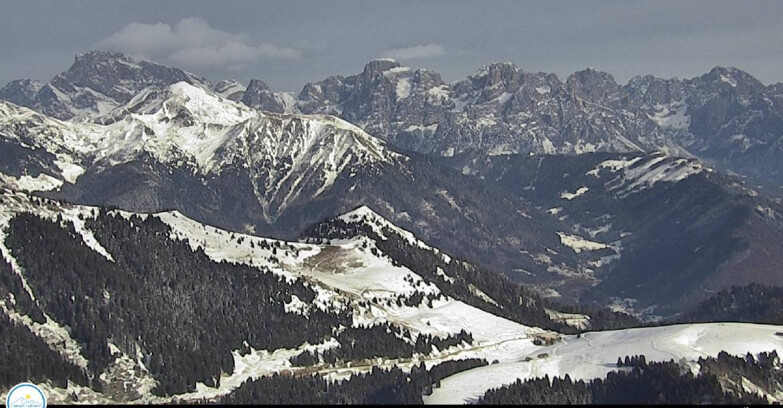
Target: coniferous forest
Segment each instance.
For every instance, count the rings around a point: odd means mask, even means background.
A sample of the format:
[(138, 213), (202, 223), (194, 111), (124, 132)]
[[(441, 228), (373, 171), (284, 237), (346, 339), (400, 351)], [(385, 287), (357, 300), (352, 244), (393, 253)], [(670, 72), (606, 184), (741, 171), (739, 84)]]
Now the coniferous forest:
[[(240, 403), (423, 403), (421, 398), (439, 387), (441, 380), (456, 373), (489, 364), (481, 359), (451, 360), (427, 368), (414, 359), (431, 356), (455, 346), (468, 347), (474, 344), (473, 334), (464, 330), (447, 336), (413, 335), (408, 329), (388, 323), (355, 324), (350, 313), (337, 307), (308, 309), (308, 315), (285, 312), (294, 297), (305, 303), (313, 303), (318, 295), (307, 280), (289, 281), (263, 268), (213, 260), (201, 249), (192, 249), (186, 241), (171, 239), (172, 228), (157, 217), (126, 215), (101, 209), (94, 218), (83, 218), (84, 224), (111, 257), (104, 256), (89, 247), (70, 223), (21, 213), (10, 221), (5, 244), (24, 273), (25, 282), (7, 262), (0, 262), (0, 288), (7, 293), (3, 301), (8, 314), (0, 320), (0, 337), (4, 346), (0, 385), (7, 388), (26, 378), (64, 388), (73, 383), (103, 393), (107, 384), (101, 377), (117, 359), (117, 351), (137, 357), (157, 383), (152, 392), (163, 397), (195, 391), (197, 383), (219, 388), (221, 378), (235, 371), (233, 349), (243, 357), (253, 350), (275, 350), (336, 341), (336, 347), (303, 351), (289, 358), (290, 367), (304, 369), (295, 375), (289, 370), (247, 381), (222, 397), (201, 402)], [(592, 381), (575, 381), (568, 377), (535, 379), (488, 391), (480, 403), (611, 404), (741, 404), (765, 403), (769, 401), (736, 385), (747, 381), (772, 392), (783, 384), (777, 352), (735, 357), (723, 352), (716, 358), (699, 359), (700, 372), (694, 376), (678, 362), (647, 362), (643, 355), (617, 360), (617, 371)], [(378, 246), (367, 250), (388, 258), (392, 264), (419, 271), (424, 281), (436, 284), (444, 293), (434, 296), (419, 292), (386, 300), (387, 306), (432, 307), (432, 302), (447, 295), (483, 310), (528, 325), (570, 333), (582, 332), (551, 317), (547, 310), (590, 315), (590, 329), (637, 326), (642, 323), (628, 315), (597, 308), (565, 306), (548, 301), (484, 268), (414, 245), (390, 228), (382, 227), (383, 238), (366, 224), (346, 223), (338, 219), (316, 225), (303, 235), (310, 241), (324, 241), (365, 235)], [(721, 292), (695, 310), (688, 319), (724, 314), (729, 319), (741, 319), (745, 316), (765, 316), (765, 322), (776, 322), (776, 288), (755, 285)], [(47, 325), (50, 320), (65, 328), (84, 356), (86, 365), (78, 365), (28, 329), (27, 325)], [(348, 367), (364, 367), (368, 371), (338, 380), (324, 374)], [(296, 248), (262, 241), (259, 245), (280, 256)], [(385, 361), (386, 368), (378, 368), (377, 361)], [(32, 200), (42, 206), (46, 201)]]
[[(317, 344), (335, 336), (342, 347), (325, 352), (321, 358), (330, 365), (376, 357), (395, 358), (410, 357), (417, 352), (429, 353), (433, 347), (440, 349), (473, 340), (465, 331), (445, 339), (421, 337), (411, 345), (411, 335), (389, 325), (352, 327), (352, 317), (342, 311), (313, 309), (307, 317), (297, 314), (285, 313), (284, 306), (294, 295), (306, 303), (316, 298), (311, 288), (300, 281), (288, 283), (278, 276), (242, 265), (212, 261), (201, 251), (193, 251), (186, 243), (169, 239), (169, 227), (154, 217), (126, 219), (103, 212), (86, 223), (114, 259), (109, 260), (87, 247), (72, 228), (30, 215), (20, 215), (12, 221), (6, 243), (25, 272), (28, 284), (38, 296), (39, 312), (9, 266), (0, 263), (0, 281), (16, 301), (14, 308), (43, 322), (42, 311), (70, 331), (72, 336), (82, 347), (89, 364), (87, 376), (94, 380), (95, 373), (103, 372), (114, 358), (109, 346), (110, 342), (128, 355), (139, 355), (159, 384), (155, 390), (158, 395), (171, 395), (195, 390), (197, 381), (217, 387), (222, 374), (232, 374), (234, 361), (230, 350), (294, 348), (306, 343)], [(85, 373), (66, 366), (55, 371), (68, 373), (65, 378), (84, 384)], [(3, 321), (4, 329), (13, 336), (15, 326)], [(10, 366), (3, 366), (4, 376), (11, 374)], [(99, 381), (91, 381), (93, 388), (100, 388)], [(6, 386), (14, 382), (8, 377)], [(47, 259), (41, 253), (52, 254)]]
[(327, 380), (318, 376), (292, 377), (277, 375), (246, 382), (233, 392), (219, 401), (220, 404), (245, 404), (263, 401), (267, 404), (423, 404), (422, 395), (431, 393), (433, 387), (439, 387), (441, 379), (459, 372), (486, 365), (486, 360), (467, 359), (444, 362), (434, 366), (428, 370), (423, 364), (414, 366), (407, 372), (396, 366), (390, 369), (381, 369), (375, 366), (368, 374), (352, 374), (349, 378), (342, 381)]
[(783, 137), (782, 2), (722, 0), (721, 5), (638, 2), (608, 8), (599, 1), (481, 1), (375, 2), (369, 7), (360, 0), (279, 2), (178, 0), (133, 8), (134, 0), (77, 2), (16, 0), (0, 7), (0, 212), (0, 397), (12, 408), (36, 408), (38, 396), (20, 383), (38, 386), (46, 404), (371, 404), (746, 405), (783, 403)]
[(586, 382), (582, 380), (574, 381), (567, 375), (563, 378), (540, 378), (524, 381), (518, 380), (513, 384), (488, 391), (480, 400), (479, 404), (600, 404), (613, 405), (684, 404), (688, 405), (769, 404), (768, 399), (756, 393), (749, 393), (741, 386), (741, 382), (726, 383), (743, 377), (751, 376), (768, 390), (773, 392), (781, 386), (782, 372), (774, 366), (780, 362), (776, 353), (761, 353), (756, 357), (749, 355), (744, 358), (731, 356), (724, 352), (716, 358), (699, 358), (700, 372), (694, 376), (689, 369), (673, 361), (665, 362), (647, 362), (644, 356), (627, 356), (617, 362), (619, 371), (610, 373), (604, 378)]
[(684, 322), (699, 322), (730, 321), (773, 324), (783, 324), (783, 287), (758, 284), (752, 284), (745, 286), (735, 286), (721, 291), (704, 301), (679, 319)]

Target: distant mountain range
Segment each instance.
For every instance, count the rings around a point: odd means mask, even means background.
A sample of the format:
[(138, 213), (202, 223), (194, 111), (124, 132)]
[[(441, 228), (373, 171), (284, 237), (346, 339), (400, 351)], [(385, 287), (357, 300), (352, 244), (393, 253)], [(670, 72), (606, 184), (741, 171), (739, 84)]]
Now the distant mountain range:
[(480, 68), (475, 74), (450, 84), (443, 81), (438, 73), (424, 69), (414, 70), (387, 59), (370, 61), (361, 73), (345, 77), (337, 76), (306, 84), (299, 94), (275, 93), (262, 80), (253, 80), (245, 87), (235, 81), (222, 81), (214, 87), (204, 79), (181, 70), (106, 52), (90, 52), (78, 55), (73, 66), (44, 85), (31, 79), (13, 81), (0, 90), (0, 98), (60, 119), (96, 118), (124, 104), (143, 89), (151, 86), (160, 89), (180, 81), (213, 90), (221, 96), (266, 111), (281, 113), (327, 114), (340, 117), (400, 149), (442, 156), (474, 151), (492, 153), (578, 154), (595, 151), (632, 152), (664, 150), (676, 155), (696, 157), (721, 170), (735, 172), (774, 195), (782, 195), (783, 173), (778, 165), (783, 158), (783, 83), (765, 85), (739, 69), (716, 67), (708, 73), (692, 79), (662, 79), (648, 75), (635, 77), (621, 87), (609, 73), (588, 69), (574, 73), (563, 81), (553, 74), (526, 72), (510, 63), (493, 63)]
[[(782, 284), (783, 279), (774, 267), (783, 261), (781, 203), (718, 173), (682, 149), (685, 127), (694, 125), (685, 103), (668, 114), (657, 111), (665, 100), (698, 93), (703, 101), (754, 92), (766, 98), (775, 87), (764, 87), (741, 71), (716, 69), (711, 74), (689, 81), (637, 78), (621, 88), (608, 75), (591, 70), (575, 73), (563, 84), (552, 75), (526, 73), (509, 64), (492, 64), (465, 80), (447, 85), (432, 71), (404, 69), (392, 60), (372, 60), (360, 75), (308, 84), (299, 96), (274, 93), (262, 82), (254, 79), (246, 89), (233, 80), (213, 85), (195, 74), (103, 51), (78, 55), (73, 66), (44, 86), (27, 80), (11, 82), (0, 93), (13, 102), (26, 104), (46, 115), (0, 102), (0, 170), (11, 187), (69, 201), (144, 212), (177, 209), (204, 222), (237, 231), (262, 233), (292, 239), (311, 224), (364, 205), (438, 246), (538, 288), (542, 294), (570, 302), (596, 302), (647, 315), (669, 316), (684, 311), (717, 290), (748, 283)], [(404, 128), (428, 125), (434, 133), (420, 133), (422, 143), (409, 144)], [(612, 114), (610, 106), (648, 106), (649, 114), (622, 109)], [(557, 104), (560, 119), (545, 127), (542, 120)], [(665, 134), (679, 125), (682, 135)], [(540, 139), (534, 128), (551, 135)], [(637, 126), (622, 121), (635, 116)], [(504, 135), (485, 133), (503, 128)], [(486, 127), (490, 117), (498, 125)], [(565, 112), (574, 117), (563, 123)], [(641, 132), (631, 137), (627, 129)]]

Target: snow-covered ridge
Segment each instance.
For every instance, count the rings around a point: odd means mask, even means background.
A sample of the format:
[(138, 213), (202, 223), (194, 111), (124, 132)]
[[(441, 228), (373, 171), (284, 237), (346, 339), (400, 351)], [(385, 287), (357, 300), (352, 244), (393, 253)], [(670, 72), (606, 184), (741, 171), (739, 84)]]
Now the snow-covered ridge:
[[(87, 246), (108, 260), (113, 261), (112, 257), (95, 238), (92, 232), (85, 225), (85, 220), (95, 218), (98, 211), (97, 207), (67, 204), (50, 200), (46, 200), (47, 205), (43, 206), (34, 205), (29, 201), (29, 196), (23, 193), (8, 190), (0, 184), (0, 196), (3, 202), (0, 206), (0, 249), (13, 267), (15, 263), (4, 243), (5, 235), (5, 230), (8, 226), (11, 219), (21, 213), (31, 213), (51, 221), (61, 220), (60, 225), (71, 225)], [(5, 175), (0, 172), (0, 181)]]
[[(445, 336), (467, 329), (480, 342), (498, 341), (497, 327), (506, 325), (511, 330), (504, 339), (516, 338), (523, 339), (542, 330), (523, 326), (492, 315), (444, 295), (436, 285), (425, 281), (421, 276), (406, 267), (393, 265), (391, 260), (374, 246), (374, 242), (365, 236), (346, 240), (335, 240), (330, 244), (311, 244), (284, 241), (224, 230), (200, 223), (177, 211), (148, 214), (137, 214), (119, 210), (108, 213), (119, 215), (131, 223), (133, 215), (145, 219), (155, 216), (171, 228), (171, 239), (186, 241), (194, 251), (199, 249), (216, 262), (224, 261), (246, 265), (280, 275), (290, 282), (302, 279), (319, 294), (313, 305), (304, 305), (295, 300), (286, 306), (290, 313), (307, 313), (310, 307), (337, 306), (341, 309), (350, 308), (354, 311), (355, 323), (365, 325), (388, 322), (405, 327), (415, 335), (422, 333)], [(406, 306), (393, 304), (399, 295), (412, 295), (417, 292), (438, 297), (432, 305)], [(343, 216), (352, 219), (351, 215), (364, 214), (401, 234), (410, 233), (395, 226), (364, 206)], [(94, 217), (97, 213), (93, 207), (77, 206), (65, 206), (54, 210), (50, 216), (56, 216), (57, 212), (79, 214), (85, 217)], [(38, 213), (40, 207), (31, 206), (20, 210)], [(466, 319), (466, 315), (480, 315), (482, 317)], [(410, 238), (422, 243), (411, 234)], [(487, 302), (494, 303), (492, 299), (487, 297)], [(102, 248), (92, 247), (100, 252)]]
[(659, 182), (667, 182), (671, 183), (681, 181), (689, 177), (700, 173), (704, 171), (712, 171), (695, 159), (676, 158), (665, 156), (653, 157), (636, 165), (623, 168), (623, 177), (610, 183), (612, 189), (617, 191), (617, 194), (622, 197), (647, 188), (651, 187)]
[(17, 178), (1, 173), (0, 174), (0, 184), (14, 190), (31, 192), (36, 191), (49, 191), (58, 189), (63, 185), (63, 181), (43, 173), (41, 173), (35, 177), (28, 175), (24, 175)]
[[(362, 206), (354, 210), (339, 216), (338, 219), (349, 224), (354, 223), (361, 223), (370, 227), (382, 239), (387, 239), (383, 232), (383, 228), (387, 228), (394, 232), (405, 240), (411, 245), (438, 253), (442, 252), (437, 248), (432, 247), (416, 237), (413, 233), (397, 226), (366, 206)], [(441, 255), (446, 263), (451, 262), (451, 258), (443, 252)]]
[(587, 172), (586, 175), (592, 175), (599, 178), (599, 171), (602, 169), (608, 169), (613, 172), (616, 172), (625, 168), (629, 167), (633, 165), (640, 160), (642, 160), (642, 156), (639, 156), (629, 160), (622, 159), (616, 160), (606, 160), (602, 162), (594, 169)]
[(45, 84), (30, 80), (13, 81), (0, 90), (0, 97), (31, 108), (50, 116), (60, 119), (78, 122), (92, 121), (97, 116), (105, 115), (128, 101), (145, 88), (152, 87), (162, 89), (177, 82), (185, 81), (207, 89), (214, 89), (208, 80), (176, 68), (164, 66), (147, 60), (136, 60), (122, 54), (103, 51), (90, 51), (76, 55), (73, 64), (68, 70), (56, 75), (51, 81)]
[[(275, 207), (266, 216), (271, 219), (302, 191), (307, 183), (320, 183), (316, 196), (328, 188), (342, 171), (350, 166), (406, 160), (407, 158), (386, 148), (385, 142), (369, 135), (361, 129), (339, 118), (325, 115), (293, 115), (262, 112), (223, 98), (201, 87), (179, 82), (163, 90), (148, 88), (138, 94), (125, 105), (96, 120), (104, 124), (63, 122), (6, 102), (0, 102), (0, 137), (31, 150), (42, 149), (57, 156), (51, 176), (63, 182), (73, 183), (90, 167), (109, 167), (134, 160), (145, 154), (173, 168), (186, 166), (194, 172), (203, 174), (220, 173), (227, 165), (252, 169), (258, 182), (264, 185), (258, 198), (265, 209)], [(59, 188), (57, 180), (25, 180), (30, 191)]]
[[(354, 323), (367, 325), (388, 322), (405, 327), (415, 335), (426, 333), (442, 336), (457, 333), (462, 329), (471, 332), (479, 342), (497, 341), (499, 335), (494, 328), (507, 326), (509, 331), (504, 339), (528, 337), (528, 333), (543, 331), (505, 320), (441, 294), (440, 287), (426, 281), (414, 271), (402, 266), (397, 266), (365, 236), (344, 240), (334, 240), (329, 244), (310, 244), (298, 242), (289, 242), (226, 231), (202, 224), (178, 212), (166, 212), (153, 215), (172, 228), (172, 238), (188, 241), (193, 249), (201, 248), (212, 260), (241, 263), (250, 266), (267, 268), (273, 273), (286, 277), (289, 281), (301, 279), (310, 284), (319, 295), (313, 306), (338, 304), (354, 310)], [(423, 303), (418, 306), (396, 305), (396, 297), (412, 295), (417, 292), (438, 297), (430, 307)], [(340, 217), (357, 221), (351, 216), (361, 214), (366, 215), (399, 233), (406, 233), (364, 206)], [(286, 307), (293, 313), (305, 313), (311, 305), (299, 305), (294, 301)], [(458, 316), (451, 313), (460, 309)], [(487, 297), (490, 304), (495, 301)]]
[[(318, 145), (323, 154), (335, 160), (341, 152), (343, 156), (350, 151), (371, 161), (383, 161), (396, 154), (387, 151), (383, 142), (372, 137), (359, 128), (335, 117), (324, 115), (280, 115), (256, 110), (239, 103), (224, 99), (203, 89), (184, 82), (171, 85), (165, 93), (151, 90), (147, 94), (142, 93), (118, 111), (130, 114), (112, 126), (120, 127), (114, 133), (120, 133), (128, 127), (129, 122), (133, 132), (139, 136), (133, 142), (165, 162), (176, 159), (177, 153), (184, 154), (184, 159), (193, 158), (198, 170), (205, 173), (220, 171), (221, 165), (239, 160), (251, 166), (257, 161), (296, 160)], [(308, 157), (312, 162), (324, 157)], [(249, 152), (252, 157), (242, 157)], [(125, 146), (125, 150), (134, 146)]]
[(102, 126), (86, 123), (76, 123), (61, 121), (36, 112), (4, 101), (0, 101), (0, 140), (5, 140), (34, 151), (40, 149), (57, 157), (52, 164), (59, 169), (59, 174), (49, 176), (59, 176), (64, 181), (73, 183), (84, 171), (82, 163), (87, 155), (99, 147), (103, 143), (104, 131)]
[[(302, 280), (316, 292), (317, 297), (310, 305), (294, 299), (286, 308), (287, 313), (307, 314), (311, 307), (335, 307), (352, 311), (355, 325), (368, 325), (387, 322), (410, 330), (415, 337), (422, 333), (444, 337), (465, 330), (473, 334), (475, 341), (473, 347), (465, 344), (444, 350), (434, 349), (430, 357), (418, 356), (412, 361), (404, 362), (409, 366), (422, 362), (434, 363), (447, 360), (475, 357), (508, 358), (507, 349), (512, 344), (517, 351), (536, 349), (530, 340), (532, 335), (543, 332), (493, 315), (442, 294), (440, 288), (406, 267), (393, 265), (391, 260), (374, 246), (374, 242), (366, 237), (336, 241), (329, 245), (316, 245), (281, 241), (222, 230), (202, 224), (177, 212), (150, 214), (136, 214), (123, 211), (109, 212), (121, 216), (133, 227), (134, 215), (144, 219), (155, 217), (171, 227), (171, 239), (187, 241), (193, 250), (200, 249), (213, 260), (240, 263), (283, 276), (289, 281)], [(199, 384), (195, 393), (174, 397), (187, 399), (226, 394), (247, 379), (291, 369), (288, 358), (312, 346), (304, 345), (298, 350), (253, 351), (249, 357), (235, 354), (237, 370), (218, 389)], [(92, 207), (63, 204), (45, 199), (43, 205), (28, 200), (26, 194), (5, 191), (0, 206), (5, 224), (16, 214), (26, 212), (50, 218), (63, 217), (66, 223), (75, 219), (96, 217), (97, 211)], [(399, 296), (410, 296), (420, 293), (433, 297), (434, 301), (411, 306), (398, 303)], [(97, 252), (106, 252), (96, 240), (90, 247)], [(365, 367), (345, 371), (341, 375), (369, 370)], [(140, 401), (161, 399), (146, 394)], [(323, 374), (338, 375), (337, 371), (326, 368)], [(91, 231), (81, 231), (86, 242)], [(42, 335), (50, 332), (33, 331)], [(264, 355), (260, 361), (255, 354)]]
[[(316, 246), (298, 243), (291, 243), (240, 233), (231, 233), (199, 222), (188, 217), (177, 211), (171, 211), (152, 215), (172, 228), (171, 238), (187, 241), (193, 250), (200, 248), (212, 259), (217, 262), (225, 261), (248, 265), (254, 267), (268, 268), (271, 272), (282, 276), (289, 281), (296, 280), (295, 275), (281, 265), (283, 264), (292, 266), (301, 265), (302, 257), (311, 256), (321, 250)], [(279, 245), (281, 250), (275, 249)]]

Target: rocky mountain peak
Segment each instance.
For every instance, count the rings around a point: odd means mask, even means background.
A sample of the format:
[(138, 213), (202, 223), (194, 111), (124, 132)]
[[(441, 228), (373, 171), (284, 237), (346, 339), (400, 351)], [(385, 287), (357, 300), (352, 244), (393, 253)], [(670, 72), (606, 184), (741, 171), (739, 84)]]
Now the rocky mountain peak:
[(104, 51), (89, 51), (75, 56), (74, 63), (68, 70), (57, 75), (46, 85), (37, 85), (20, 81), (10, 84), (0, 96), (4, 99), (14, 101), (52, 117), (65, 120), (73, 119), (88, 120), (101, 116), (128, 102), (144, 89), (150, 87), (161, 89), (179, 82), (185, 82), (198, 86), (211, 89), (211, 84), (205, 79), (178, 69), (143, 60), (138, 61), (123, 54)]
[(665, 79), (656, 77), (650, 74), (642, 76), (635, 76), (622, 88), (622, 92), (625, 99), (625, 103), (635, 107), (653, 107), (659, 105), (664, 105), (684, 99), (684, 88), (683, 81), (676, 78), (672, 79)]
[(566, 83), (574, 89), (592, 98), (602, 98), (618, 92), (620, 88), (611, 74), (594, 69), (591, 67), (574, 73), (567, 78)]
[(497, 61), (482, 66), (471, 76), (476, 77), (480, 77), (488, 75), (493, 75), (499, 72), (515, 72), (519, 70), (515, 63), (511, 62), (505, 62)]
[(391, 69), (400, 67), (401, 66), (396, 60), (388, 58), (382, 58), (380, 59), (375, 59), (368, 62), (365, 66), (363, 72), (364, 76), (376, 76), (382, 73)]
[(472, 75), (463, 80), (454, 83), (453, 88), (458, 97), (474, 99), (478, 101), (488, 101), (496, 98), (505, 92), (509, 93), (514, 93), (519, 87), (521, 83), (521, 76), (522, 72), (515, 64), (508, 62), (496, 62), (481, 67)]
[(252, 79), (247, 87), (241, 100), (244, 104), (250, 107), (266, 111), (281, 113), (285, 110), (282, 105), (275, 97), (275, 95), (271, 88), (264, 82), (258, 79)]
[[(105, 94), (109, 94), (118, 82), (131, 76), (140, 68), (135, 61), (120, 53), (112, 53), (104, 51), (92, 51), (75, 55), (74, 63), (68, 70), (54, 77), (51, 84), (64, 91), (69, 91), (76, 87), (86, 87)], [(121, 95), (124, 99), (128, 100), (127, 95)]]
[(425, 82), (431, 82), (437, 86), (443, 85), (447, 84), (442, 80), (442, 78), (439, 73), (426, 69), (417, 69), (414, 73), (414, 81), (418, 83)]
[(70, 90), (74, 87), (84, 87), (106, 95), (120, 102), (126, 102), (142, 89), (148, 86), (166, 86), (182, 81), (193, 84), (204, 85), (209, 85), (209, 81), (179, 69), (165, 66), (152, 62), (143, 60), (139, 61), (120, 53), (114, 53), (103, 51), (92, 51), (75, 56), (75, 63), (65, 72), (56, 76), (52, 81), (53, 85), (62, 90)]
[(700, 79), (704, 82), (717, 84), (725, 89), (731, 89), (741, 93), (756, 93), (760, 92), (765, 88), (762, 83), (748, 73), (733, 67), (724, 67), (716, 66), (708, 73), (701, 76)]
[(21, 106), (30, 106), (34, 104), (36, 95), (42, 89), (42, 84), (36, 80), (26, 78), (24, 79), (15, 80), (10, 82), (0, 89), (0, 98)]
[(144, 94), (143, 102), (158, 98), (170, 84), (184, 82), (206, 89), (224, 99), (265, 111), (339, 116), (399, 148), (427, 154), (446, 155), (477, 150), (504, 153), (581, 153), (593, 151), (650, 151), (658, 149), (681, 152), (726, 162), (727, 168), (765, 178), (783, 178), (776, 168), (780, 149), (765, 149), (761, 146), (780, 146), (780, 119), (783, 114), (783, 84), (765, 86), (750, 75), (736, 68), (715, 67), (708, 73), (692, 79), (665, 79), (648, 75), (635, 77), (621, 88), (610, 74), (590, 68), (578, 71), (561, 81), (553, 74), (524, 72), (512, 63), (500, 62), (485, 65), (469, 77), (446, 85), (435, 71), (406, 68), (393, 59), (370, 60), (361, 72), (348, 76), (333, 76), (305, 85), (299, 95), (275, 93), (263, 81), (255, 80), (246, 87), (235, 81), (222, 82), (213, 88), (203, 79), (181, 70), (100, 50), (77, 55), (71, 68), (46, 85), (30, 80), (13, 81), (0, 90), (1, 98), (59, 119), (112, 123), (124, 117), (123, 113), (106, 121), (98, 120), (126, 104), (136, 95)]
[(98, 62), (105, 61), (119, 60), (123, 59), (129, 62), (132, 62), (129, 57), (121, 53), (102, 50), (92, 50), (76, 54), (74, 58), (74, 65), (90, 65)]
[(520, 71), (518, 67), (513, 63), (509, 62), (496, 62), (481, 67), (475, 74), (470, 77), (475, 82), (483, 82), (483, 86), (487, 87), (496, 85), (501, 83), (508, 84), (515, 81), (517, 76)]
[(248, 86), (248, 90), (260, 91), (267, 92), (272, 92), (271, 88), (264, 82), (262, 80), (258, 79), (252, 79), (249, 84)]
[(650, 74), (646, 74), (644, 75), (636, 75), (631, 78), (626, 85), (628, 87), (636, 87), (643, 86), (652, 82), (658, 79), (654, 75)]

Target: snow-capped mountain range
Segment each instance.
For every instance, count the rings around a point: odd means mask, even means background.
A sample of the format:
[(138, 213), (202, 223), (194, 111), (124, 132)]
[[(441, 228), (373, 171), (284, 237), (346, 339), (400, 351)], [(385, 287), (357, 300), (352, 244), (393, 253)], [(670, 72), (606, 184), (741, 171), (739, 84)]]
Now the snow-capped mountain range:
[(211, 87), (210, 81), (179, 69), (165, 66), (145, 60), (138, 61), (122, 54), (105, 52), (87, 52), (76, 56), (73, 64), (69, 70), (57, 75), (46, 85), (34, 80), (25, 79), (9, 82), (0, 91), (3, 99), (19, 105), (29, 107), (54, 118), (65, 120), (86, 120), (105, 114), (129, 101), (145, 88), (151, 87), (162, 88), (182, 81), (199, 86)]
[(51, 153), (56, 159), (45, 165), (64, 181), (74, 185), (87, 168), (102, 172), (115, 166), (148, 157), (173, 168), (186, 168), (199, 176), (219, 175), (227, 168), (249, 169), (254, 192), (262, 206), (265, 219), (273, 221), (291, 200), (296, 199), (303, 187), (317, 185), (314, 196), (327, 189), (338, 175), (352, 165), (405, 160), (404, 156), (385, 149), (383, 141), (371, 137), (358, 128), (336, 117), (322, 116), (296, 116), (262, 112), (220, 97), (186, 82), (179, 82), (162, 90), (147, 88), (123, 105), (95, 119), (102, 124), (60, 121), (8, 103), (0, 103), (1, 131), (8, 142), (13, 141), (26, 148)]
[[(494, 259), (497, 267), (514, 258), (519, 245), (558, 248), (558, 241), (550, 218), (526, 204), (499, 192), (488, 191), (470, 177), (443, 166), (433, 166), (427, 158), (405, 156), (388, 148), (385, 142), (336, 117), (325, 115), (277, 114), (255, 110), (219, 96), (203, 88), (181, 82), (162, 89), (148, 88), (125, 104), (91, 122), (61, 121), (6, 102), (0, 102), (0, 150), (6, 159), (0, 165), (7, 183), (25, 190), (82, 203), (117, 206), (129, 210), (146, 211), (176, 208), (210, 224), (241, 231), (266, 231), (285, 237), (294, 237), (306, 226), (364, 203), (382, 208), (385, 215), (448, 247), (479, 259)], [(535, 265), (529, 260), (519, 260), (516, 266), (529, 269)], [(499, 250), (491, 258), (484, 253), (489, 246)], [(576, 268), (572, 260), (566, 257), (561, 261)], [(498, 242), (497, 233), (506, 238)]]
[(592, 69), (577, 72), (562, 80), (553, 74), (527, 72), (510, 63), (497, 63), (486, 65), (467, 78), (451, 83), (444, 82), (437, 73), (425, 69), (413, 70), (389, 59), (369, 62), (362, 73), (346, 77), (336, 76), (305, 85), (293, 105), (273, 104), (270, 92), (252, 94), (256, 105), (271, 109), (338, 115), (402, 149), (443, 156), (476, 151), (493, 153), (578, 154), (595, 151), (631, 152), (664, 150), (674, 155), (700, 158), (719, 168), (750, 177), (751, 181), (762, 185), (772, 194), (779, 195), (783, 174), (777, 164), (783, 159), (783, 96), (780, 84), (765, 86), (750, 75), (738, 69), (717, 67), (702, 76), (686, 80), (657, 78), (650, 75), (633, 77), (626, 85), (617, 84), (610, 74)]
[[(643, 284), (639, 265), (668, 265), (664, 275), (690, 269), (698, 278), (681, 280), (682, 296), (671, 298), (665, 315), (680, 313), (716, 290), (749, 282), (778, 283), (777, 275), (766, 272), (774, 260), (776, 238), (759, 240), (753, 236), (782, 237), (780, 205), (720, 175), (698, 159), (673, 156), (679, 149), (644, 154), (628, 147), (642, 143), (639, 139), (610, 139), (601, 150), (632, 150), (631, 155), (591, 153), (592, 147), (573, 157), (510, 155), (490, 146), (492, 139), (481, 136), (481, 143), (449, 152), (407, 146), (430, 154), (396, 152), (402, 142), (391, 131), (404, 120), (452, 124), (445, 116), (414, 119), (438, 101), (453, 107), (442, 111), (476, 118), (497, 114), (498, 102), (522, 109), (512, 91), (541, 99), (526, 108), (543, 115), (547, 105), (577, 95), (580, 109), (596, 105), (584, 102), (611, 94), (615, 105), (622, 91), (607, 75), (588, 70), (574, 75), (557, 89), (557, 77), (527, 74), (508, 64), (493, 64), (468, 79), (447, 86), (430, 70), (411, 71), (390, 60), (371, 61), (362, 74), (347, 78), (335, 77), (306, 87), (298, 97), (273, 92), (263, 82), (255, 80), (245, 89), (236, 81), (223, 81), (214, 86), (192, 74), (110, 53), (94, 52), (79, 55), (74, 66), (47, 85), (84, 93), (87, 88), (114, 102), (95, 105), (85, 102), (75, 110), (48, 110), (65, 121), (7, 102), (0, 102), (0, 181), (11, 188), (75, 202), (141, 211), (178, 210), (200, 221), (237, 231), (260, 232), (290, 239), (313, 223), (362, 205), (372, 205), (381, 215), (439, 246), (538, 288), (542, 293), (566, 301), (598, 300), (602, 305), (618, 301), (631, 312), (652, 311), (662, 298), (649, 291), (622, 294), (616, 278), (636, 276), (622, 286)], [(648, 77), (650, 91), (634, 97), (638, 104), (660, 104), (659, 85)], [(679, 105), (658, 120), (663, 127), (681, 126), (684, 109)], [(383, 120), (392, 101), (407, 106), (394, 121)], [(676, 233), (688, 242), (687, 249), (673, 249), (667, 236)], [(728, 273), (752, 259), (754, 273)], [(389, 140), (388, 144), (360, 127), (330, 114), (346, 117)], [(671, 212), (670, 201), (675, 199), (684, 210)], [(623, 123), (599, 114), (605, 124)], [(66, 79), (81, 86), (69, 88), (61, 84)], [(593, 287), (610, 289), (588, 296)], [(382, 93), (393, 85), (394, 99)], [(434, 134), (427, 137), (428, 143), (440, 140)], [(455, 130), (448, 137), (470, 134)], [(414, 101), (426, 92), (428, 101)], [(732, 70), (725, 78), (742, 75)], [(3, 92), (20, 87), (11, 83)]]
[(275, 92), (261, 80), (255, 78), (246, 86), (230, 79), (214, 85), (196, 75), (147, 61), (137, 61), (120, 54), (95, 51), (77, 55), (72, 67), (45, 84), (29, 79), (13, 81), (0, 90), (1, 98), (60, 119), (87, 120), (102, 116), (127, 102), (148, 86), (159, 90), (181, 81), (210, 90), (223, 97), (268, 112), (336, 115), (401, 149), (442, 156), (476, 151), (493, 153), (577, 154), (595, 151), (627, 152), (663, 150), (675, 155), (697, 157), (720, 169), (735, 172), (764, 187), (772, 194), (779, 195), (783, 174), (777, 166), (783, 156), (783, 87), (779, 84), (765, 85), (739, 69), (716, 67), (708, 73), (692, 79), (661, 79), (650, 75), (633, 77), (626, 85), (617, 84), (610, 74), (590, 68), (575, 73), (562, 80), (553, 74), (527, 72), (511, 63), (494, 63), (481, 67), (476, 73), (453, 83), (445, 83), (435, 71), (407, 68), (390, 59), (372, 60), (359, 75), (337, 76), (306, 84), (298, 94)]

